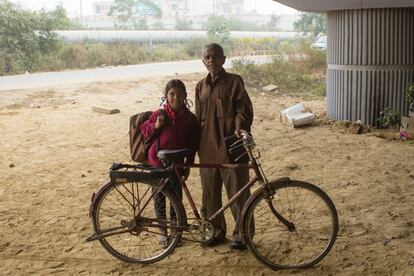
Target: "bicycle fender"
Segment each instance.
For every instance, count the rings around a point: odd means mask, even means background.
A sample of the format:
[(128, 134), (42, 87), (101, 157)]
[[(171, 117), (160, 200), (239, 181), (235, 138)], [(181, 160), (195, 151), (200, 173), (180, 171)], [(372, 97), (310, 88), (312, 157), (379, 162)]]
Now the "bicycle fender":
[(101, 186), (97, 192), (92, 193), (91, 202), (89, 209), (89, 218), (93, 217), (92, 216), (93, 207), (97, 199), (102, 192), (109, 186), (113, 184), (111, 181), (108, 182), (102, 185)]
[[(239, 232), (243, 243), (245, 243), (245, 235), (244, 230), (245, 218), (245, 214), (247, 210), (250, 206), (251, 204), (267, 187), (263, 185), (263, 186), (256, 190), (248, 199), (244, 205), (242, 211), (242, 222), (239, 226)], [(269, 182), (268, 186), (272, 187), (279, 184), (284, 183), (288, 183), (292, 180), (288, 177), (284, 177)]]

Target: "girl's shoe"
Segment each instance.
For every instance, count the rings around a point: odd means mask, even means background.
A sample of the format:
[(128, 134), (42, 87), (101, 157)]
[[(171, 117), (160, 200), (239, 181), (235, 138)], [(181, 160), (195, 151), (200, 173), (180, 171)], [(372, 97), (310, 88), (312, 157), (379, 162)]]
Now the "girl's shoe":
[[(159, 242), (159, 246), (160, 244), (163, 248), (167, 248), (170, 244), (170, 242), (171, 242), (173, 238), (171, 237), (162, 237)], [(180, 247), (182, 244), (182, 240), (180, 237), (177, 243), (176, 247)]]
[(170, 242), (170, 238), (168, 236), (164, 236), (162, 237), (161, 237), (159, 241), (159, 246), (160, 244), (163, 248), (167, 248), (169, 246)]

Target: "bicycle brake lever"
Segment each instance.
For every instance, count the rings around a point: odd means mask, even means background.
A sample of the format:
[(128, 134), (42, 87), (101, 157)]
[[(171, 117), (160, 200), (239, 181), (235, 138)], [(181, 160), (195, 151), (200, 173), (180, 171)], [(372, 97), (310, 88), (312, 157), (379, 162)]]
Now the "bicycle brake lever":
[(224, 140), (225, 142), (230, 139), (234, 138), (236, 135), (234, 134), (229, 136), (228, 136), (224, 138)]
[(233, 147), (233, 146), (239, 144), (237, 143), (242, 143), (244, 139), (245, 138), (241, 138), (237, 140), (232, 144), (231, 143), (230, 148)]
[(241, 149), (236, 149), (242, 146), (244, 147), (245, 146), (253, 146), (253, 147), (257, 144), (253, 143), (248, 143), (250, 144), (243, 144), (233, 147), (229, 149), (229, 153), (233, 153), (240, 150)]
[(245, 152), (243, 153), (235, 159), (235, 163), (236, 162), (242, 158), (240, 157), (242, 157), (247, 154), (249, 153), (247, 152)]
[(232, 147), (230, 147), (229, 152), (229, 153), (233, 153), (241, 149), (238, 149), (244, 145), (242, 144)]

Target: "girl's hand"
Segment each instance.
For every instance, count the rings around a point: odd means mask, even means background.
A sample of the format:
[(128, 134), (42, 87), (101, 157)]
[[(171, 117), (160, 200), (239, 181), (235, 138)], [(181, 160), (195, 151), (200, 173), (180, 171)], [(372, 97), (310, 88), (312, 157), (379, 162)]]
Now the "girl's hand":
[(165, 122), (165, 116), (163, 115), (159, 115), (157, 118), (157, 119), (155, 123), (155, 128), (158, 129), (162, 128), (164, 126)]

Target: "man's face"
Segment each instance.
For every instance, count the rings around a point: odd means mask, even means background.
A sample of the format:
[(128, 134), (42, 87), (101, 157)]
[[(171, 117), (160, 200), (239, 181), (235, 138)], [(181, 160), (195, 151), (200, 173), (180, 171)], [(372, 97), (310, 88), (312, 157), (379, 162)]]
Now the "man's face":
[(221, 70), (223, 67), (226, 58), (221, 50), (217, 48), (210, 48), (205, 50), (204, 49), (202, 61), (209, 72), (209, 73), (213, 75), (217, 75)]

